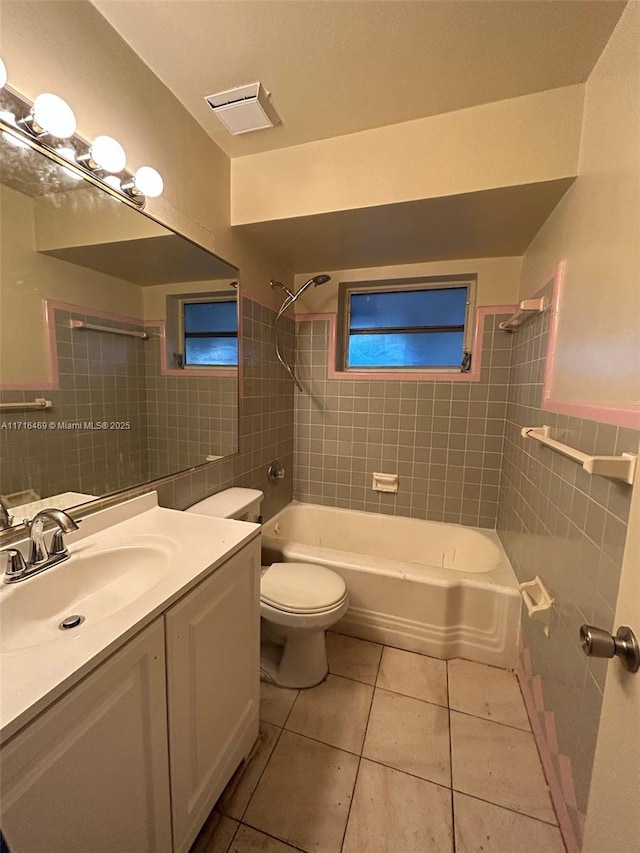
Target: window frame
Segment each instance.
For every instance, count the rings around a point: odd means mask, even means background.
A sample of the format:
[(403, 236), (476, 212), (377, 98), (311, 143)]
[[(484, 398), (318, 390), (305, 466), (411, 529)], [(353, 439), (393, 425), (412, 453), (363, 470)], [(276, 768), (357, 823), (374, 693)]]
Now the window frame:
[[(341, 372), (348, 373), (436, 373), (466, 372), (462, 367), (463, 354), (471, 352), (473, 339), (477, 280), (477, 274), (431, 276), (348, 282), (340, 282), (338, 298), (336, 369)], [(460, 366), (424, 366), (416, 367), (407, 365), (395, 366), (348, 366), (348, 359), (350, 328), (350, 315), (351, 295), (382, 292), (387, 293), (397, 292), (452, 289), (453, 288), (467, 288), (467, 297), (464, 321), (463, 342)]]
[[(209, 293), (200, 297), (186, 296), (177, 298), (178, 304), (178, 338), (182, 350), (184, 362), (184, 368), (190, 370), (237, 369), (239, 360), (239, 348), (236, 364), (189, 364), (186, 359), (186, 337), (227, 337), (236, 339), (239, 347), (239, 327), (238, 300), (236, 294), (226, 294), (216, 297)], [(185, 328), (185, 305), (202, 303), (208, 304), (230, 302), (236, 303), (236, 332), (217, 332), (186, 333)]]

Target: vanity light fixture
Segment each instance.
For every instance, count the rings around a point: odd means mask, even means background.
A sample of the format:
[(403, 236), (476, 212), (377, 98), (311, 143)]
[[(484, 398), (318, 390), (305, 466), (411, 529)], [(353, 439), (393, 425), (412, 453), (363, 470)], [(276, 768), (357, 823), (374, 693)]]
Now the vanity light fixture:
[(163, 190), (163, 180), (160, 174), (154, 168), (147, 166), (141, 166), (135, 173), (132, 180), (122, 185), (122, 190), (132, 195), (133, 197), (143, 195), (153, 198), (161, 195)]
[(79, 157), (78, 161), (94, 171), (99, 170), (112, 174), (121, 172), (126, 167), (126, 154), (121, 144), (111, 136), (105, 135), (100, 135), (95, 138), (87, 152)]
[(120, 142), (105, 134), (99, 135), (90, 143), (76, 133), (76, 119), (72, 109), (61, 97), (52, 93), (41, 93), (33, 103), (7, 84), (7, 71), (4, 62), (0, 58), (0, 88), (2, 95), (0, 106), (0, 131), (7, 142), (15, 147), (39, 149), (53, 157), (70, 177), (84, 178), (94, 184), (108, 189), (111, 195), (140, 209), (144, 207), (147, 197), (157, 197), (163, 193), (163, 180), (160, 174), (150, 166), (142, 166), (133, 174), (126, 169), (126, 154)]
[(19, 121), (19, 124), (27, 128), (31, 134), (39, 137), (45, 134), (63, 140), (72, 137), (76, 129), (76, 119), (72, 109), (63, 99), (53, 93), (43, 93), (37, 96), (28, 115)]

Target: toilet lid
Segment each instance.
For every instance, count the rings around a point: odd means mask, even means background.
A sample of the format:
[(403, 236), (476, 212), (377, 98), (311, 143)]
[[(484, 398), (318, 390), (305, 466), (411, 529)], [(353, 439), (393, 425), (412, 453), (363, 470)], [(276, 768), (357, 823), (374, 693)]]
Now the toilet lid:
[(315, 564), (288, 562), (290, 563), (275, 563), (264, 570), (261, 580), (261, 600), (277, 608), (291, 612), (309, 613), (328, 609), (342, 601), (346, 593), (346, 585), (343, 579), (335, 572), (325, 567)]

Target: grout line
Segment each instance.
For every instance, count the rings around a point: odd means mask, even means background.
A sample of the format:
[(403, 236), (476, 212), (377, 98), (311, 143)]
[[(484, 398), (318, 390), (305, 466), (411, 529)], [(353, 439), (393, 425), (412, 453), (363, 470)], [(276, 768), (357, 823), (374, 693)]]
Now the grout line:
[(452, 738), (450, 696), (449, 673), (449, 660), (446, 663), (446, 678), (447, 700), (448, 722), (449, 755), (450, 761), (451, 804), (451, 822), (452, 844), (453, 853), (456, 853), (456, 835), (455, 810), (453, 788), (453, 755)]
[(526, 734), (532, 735), (532, 729), (525, 729), (506, 723), (474, 714), (470, 712), (461, 710), (457, 708), (450, 708), (450, 711), (464, 716), (468, 716), (478, 720), (481, 720), (485, 722), (492, 723)]
[[(233, 834), (233, 835), (223, 853), (228, 853), (231, 849), (239, 830), (242, 822), (238, 822), (238, 824)], [(215, 841), (215, 837), (210, 840)], [(207, 853), (206, 849), (204, 853)]]
[(291, 706), (281, 727), (282, 730), (285, 730), (288, 721), (290, 717), (294, 707), (300, 695), (300, 689), (297, 689), (297, 693), (295, 698), (291, 705)]
[(377, 680), (384, 651), (384, 645), (378, 660), (375, 679), (372, 689), (370, 704), (361, 747), (358, 761), (358, 765), (353, 787), (348, 811), (340, 849), (343, 850), (350, 818), (352, 808), (355, 797), (355, 793), (361, 766), (362, 762), (362, 753), (364, 749), (373, 703), (375, 696), (375, 683)]
[(460, 790), (454, 788), (451, 792), (460, 794), (480, 802), (486, 803), (514, 814), (531, 820), (536, 821), (556, 829), (561, 833), (559, 824), (551, 822), (542, 818), (533, 816), (529, 814), (519, 811), (511, 807), (485, 799), (476, 795)]
[[(253, 789), (245, 807), (244, 808), (240, 817), (240, 821), (242, 821), (245, 815), (263, 777), (279, 742), (283, 730), (276, 727), (278, 730), (273, 747)], [(246, 767), (245, 772), (249, 769), (250, 762), (248, 762)], [(255, 758), (255, 757), (257, 753), (252, 757)]]
[(277, 841), (281, 844), (284, 844), (294, 850), (300, 851), (300, 853), (309, 853), (305, 849), (291, 843), (290, 841), (286, 841), (282, 838), (272, 834), (249, 823), (242, 821), (237, 829), (239, 830), (240, 826), (245, 826), (261, 834)]

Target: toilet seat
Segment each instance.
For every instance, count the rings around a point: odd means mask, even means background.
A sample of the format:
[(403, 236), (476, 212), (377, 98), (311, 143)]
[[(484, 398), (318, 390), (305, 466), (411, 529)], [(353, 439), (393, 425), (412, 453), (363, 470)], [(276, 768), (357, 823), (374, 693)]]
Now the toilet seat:
[(301, 563), (275, 563), (263, 570), (260, 593), (261, 600), (270, 607), (285, 613), (318, 614), (329, 612), (341, 606), (347, 595), (346, 585), (341, 576), (326, 567), (315, 564)]

